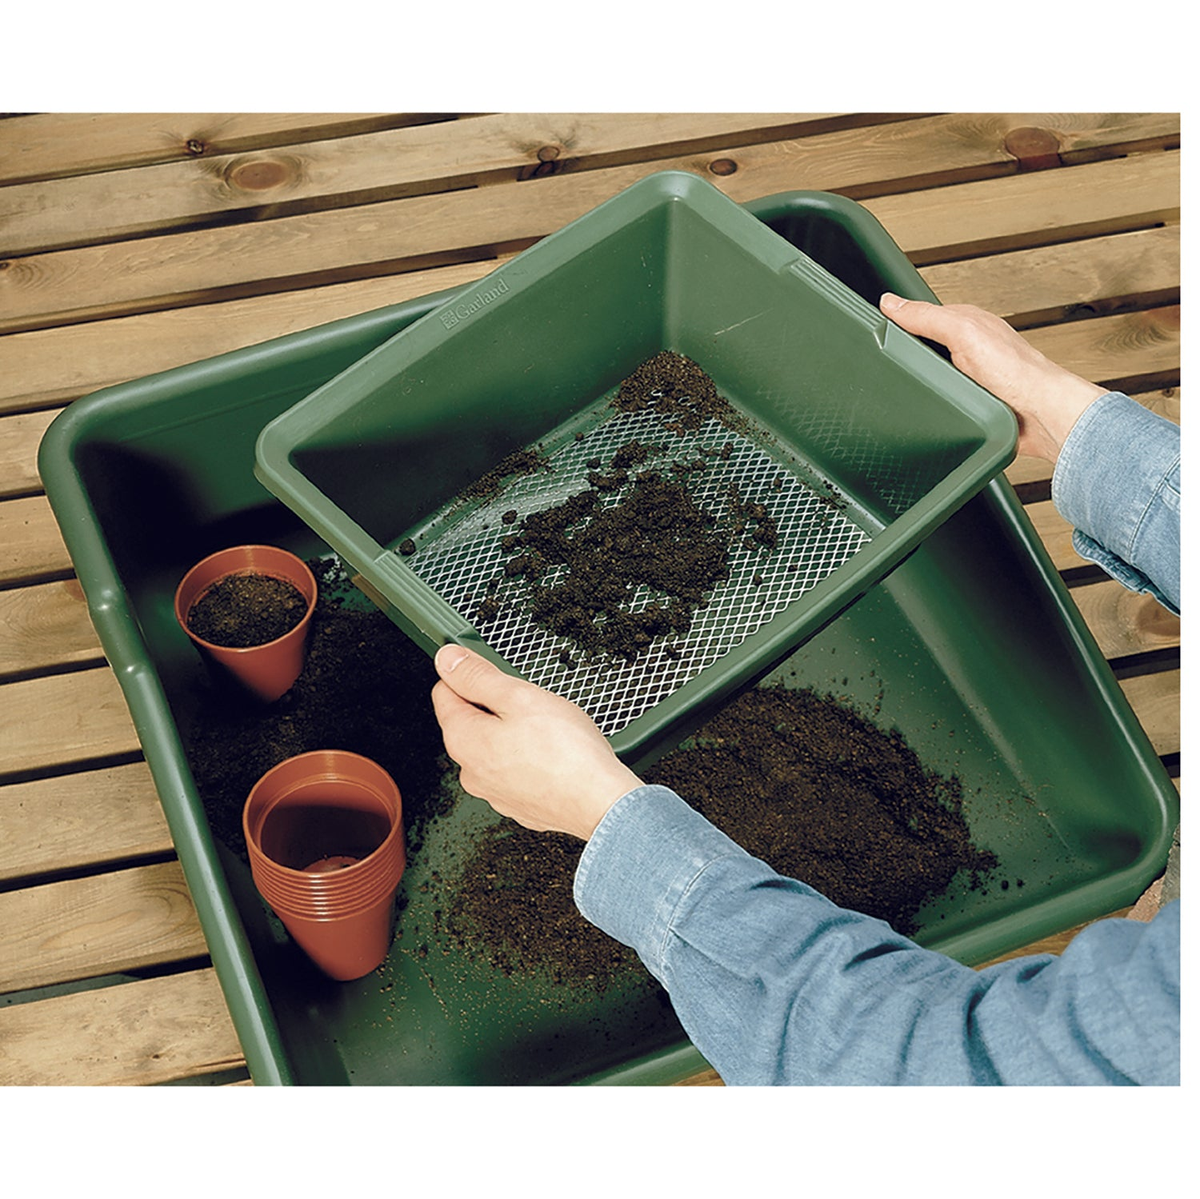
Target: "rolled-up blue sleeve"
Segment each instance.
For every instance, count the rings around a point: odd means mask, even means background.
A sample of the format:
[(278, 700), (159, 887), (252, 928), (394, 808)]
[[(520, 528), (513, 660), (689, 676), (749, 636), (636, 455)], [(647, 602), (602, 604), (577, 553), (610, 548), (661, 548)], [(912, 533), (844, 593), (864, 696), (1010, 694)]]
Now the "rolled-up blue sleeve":
[(1150, 593), (1172, 612), (1180, 613), (1180, 526), (1181, 440), (1179, 427), (1119, 392), (1110, 392), (1096, 399), (1079, 418), (1062, 447), (1052, 480), (1052, 497), (1058, 510), (1075, 528), (1072, 542), (1079, 555), (1099, 565), (1130, 590)]
[(575, 879), (575, 900), (585, 918), (636, 951), (667, 992), (691, 1041), (729, 1084), (1178, 1083), (1179, 1074), (1179, 903), (1170, 904), (1149, 924), (1117, 919), (1100, 922), (1077, 936), (1061, 956), (1026, 957), (978, 972), (900, 936), (883, 921), (840, 908), (800, 881), (784, 878), (747, 853), (666, 787), (646, 785), (628, 793), (606, 814), (581, 856)]

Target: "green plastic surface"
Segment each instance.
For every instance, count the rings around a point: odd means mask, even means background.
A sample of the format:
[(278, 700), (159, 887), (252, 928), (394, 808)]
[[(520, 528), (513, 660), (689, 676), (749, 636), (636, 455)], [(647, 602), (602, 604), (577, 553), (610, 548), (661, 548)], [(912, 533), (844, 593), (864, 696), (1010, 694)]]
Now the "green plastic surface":
[(610, 736), (615, 750), (626, 758), (669, 747), (731, 693), (773, 666), (894, 566), (1013, 457), (1017, 424), (1009, 409), (899, 328), (809, 256), (694, 174), (668, 171), (650, 175), (523, 253), (371, 352), (265, 427), (257, 449), (257, 476), (350, 564), (393, 620), (430, 653), (449, 641), (465, 642), (517, 673), (479, 630), (392, 551), (404, 540), (438, 536), (432, 519), (506, 455), (529, 445), (548, 441), (660, 349), (675, 350), (695, 360), (730, 400), (768, 435), (780, 459), (835, 486), (870, 539), (860, 550), (717, 660)]
[[(204, 667), (172, 616), (173, 588), (191, 563), (226, 544), (266, 540), (312, 556), (329, 548), (254, 478), (255, 442), (266, 423), (444, 301), (444, 295), (380, 310), (116, 387), (75, 403), (54, 422), (41, 447), (39, 466), (103, 645), (128, 700), (253, 1078), (258, 1083), (552, 1083), (658, 1084), (680, 1080), (705, 1065), (653, 988), (631, 976), (601, 997), (567, 994), (543, 979), (503, 979), (435, 951), (422, 958), (423, 882), (490, 817), (483, 805), (468, 800), (428, 842), (401, 884), (410, 900), (385, 970), (356, 983), (334, 984), (309, 967), (259, 901), (245, 864), (213, 838), (180, 741)], [(960, 774), (972, 827), (1014, 885), (945, 897), (922, 914), (920, 941), (974, 964), (1133, 901), (1161, 869), (1178, 815), (1177, 794), (1009, 486), (1002, 477), (989, 483), (884, 579), (777, 669), (778, 679), (850, 696), (884, 725), (899, 727), (930, 768)], [(846, 199), (814, 193), (792, 193), (748, 205), (752, 213), (873, 299), (883, 287), (914, 298), (932, 298), (919, 276), (866, 211)]]

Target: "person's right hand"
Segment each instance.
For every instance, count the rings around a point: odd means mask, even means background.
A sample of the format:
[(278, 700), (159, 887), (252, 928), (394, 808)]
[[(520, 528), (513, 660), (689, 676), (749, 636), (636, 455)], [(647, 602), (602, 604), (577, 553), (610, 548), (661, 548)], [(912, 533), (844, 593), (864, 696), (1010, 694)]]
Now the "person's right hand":
[(488, 802), (496, 811), (535, 831), (559, 831), (587, 841), (608, 809), (626, 793), (641, 785), (641, 780), (617, 758), (609, 743), (589, 716), (576, 705), (526, 681), (509, 676), (482, 657), (457, 644), (440, 647), (433, 661), (440, 678), (431, 695), (448, 754), (460, 767), (460, 782), (465, 791)]
[(1064, 441), (1083, 411), (1107, 390), (1051, 362), (1002, 319), (974, 305), (943, 305), (905, 299), (887, 292), (880, 299), (880, 311), (907, 332), (936, 341), (949, 349), (954, 366), (1010, 406), (1018, 418), (1018, 452), (1056, 462)]

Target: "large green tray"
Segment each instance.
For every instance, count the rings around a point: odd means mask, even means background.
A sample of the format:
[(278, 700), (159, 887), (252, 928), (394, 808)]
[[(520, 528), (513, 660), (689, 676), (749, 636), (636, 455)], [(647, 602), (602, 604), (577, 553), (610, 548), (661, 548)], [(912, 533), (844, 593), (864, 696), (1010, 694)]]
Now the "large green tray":
[[(254, 479), (255, 443), (262, 427), (351, 364), (459, 291), (401, 304), (112, 388), (79, 401), (55, 421), (42, 444), (39, 466), (100, 638), (129, 704), (252, 1076), (257, 1083), (670, 1083), (704, 1066), (655, 990), (633, 975), (600, 999), (581, 999), (538, 979), (501, 979), (437, 952), (418, 958), (411, 933), (429, 899), (419, 887), (488, 816), (482, 805), (465, 804), (409, 866), (405, 922), (382, 974), (334, 985), (311, 970), (264, 910), (243, 863), (214, 839), (180, 741), (204, 669), (172, 616), (172, 592), (186, 568), (211, 550), (247, 540), (280, 543), (305, 555), (327, 555), (330, 548)], [(1177, 794), (1006, 481), (994, 480), (928, 537), (913, 554), (778, 669), (783, 681), (845, 694), (903, 732), (930, 768), (961, 776), (969, 818), (980, 840), (998, 853), (1009, 888), (952, 895), (922, 914), (919, 940), (973, 964), (1130, 903), (1161, 868), (1178, 814)], [(933, 298), (914, 269), (864, 208), (820, 193), (788, 193), (746, 207), (873, 302), (884, 287), (915, 298)]]

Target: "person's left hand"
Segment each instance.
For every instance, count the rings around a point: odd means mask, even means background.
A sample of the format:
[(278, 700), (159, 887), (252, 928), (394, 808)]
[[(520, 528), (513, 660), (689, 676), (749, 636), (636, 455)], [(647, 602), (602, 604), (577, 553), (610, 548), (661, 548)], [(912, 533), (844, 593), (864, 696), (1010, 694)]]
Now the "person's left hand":
[(483, 658), (461, 646), (449, 645), (441, 647), (434, 659), (440, 680), (431, 692), (435, 714), (441, 726), (447, 753), (460, 767), (460, 783), (467, 792), (487, 801), (496, 811), (535, 831), (560, 831), (588, 840), (609, 807), (642, 781), (618, 759), (594, 722), (577, 706), (530, 683), (508, 675)]

